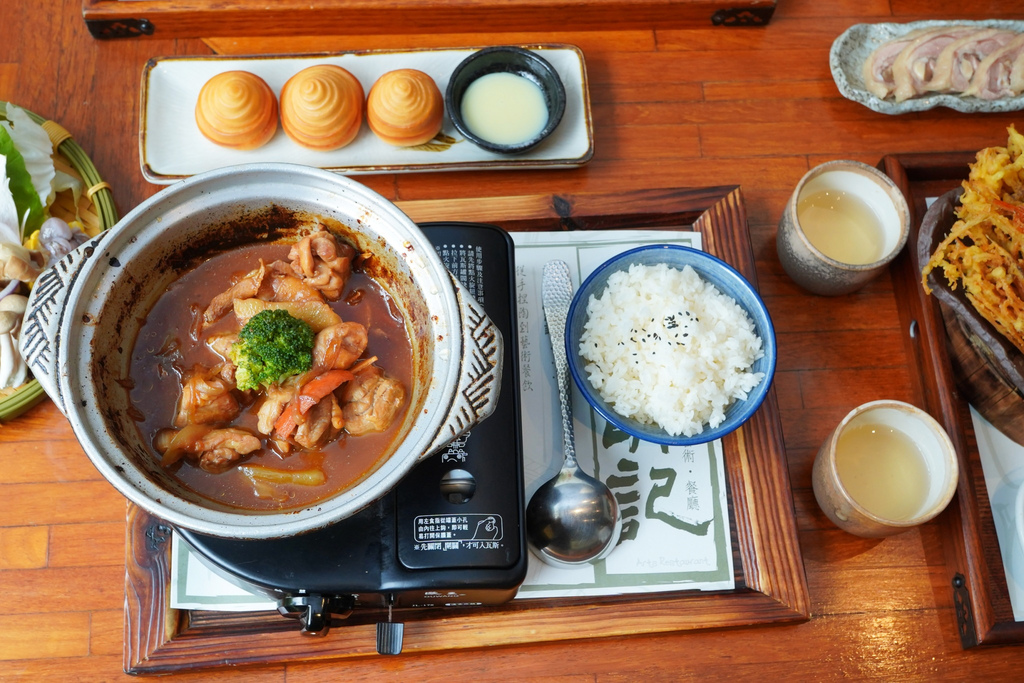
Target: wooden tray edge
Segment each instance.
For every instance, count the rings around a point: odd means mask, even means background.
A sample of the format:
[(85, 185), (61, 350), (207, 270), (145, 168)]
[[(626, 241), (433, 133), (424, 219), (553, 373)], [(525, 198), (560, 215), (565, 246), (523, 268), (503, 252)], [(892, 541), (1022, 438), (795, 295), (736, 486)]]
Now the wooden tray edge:
[[(446, 612), (437, 619), (406, 622), (406, 652), (432, 652), (491, 646), (798, 622), (810, 618), (810, 603), (795, 519), (777, 401), (773, 387), (760, 410), (742, 428), (725, 439), (726, 469), (743, 579), (734, 591), (652, 594), (641, 601), (635, 596), (534, 606), (517, 603), (461, 614)], [(168, 600), (170, 527), (131, 505), (127, 517), (124, 670), (133, 674), (154, 674), (221, 666), (375, 656), (373, 622), (334, 629), (326, 639), (301, 638), (293, 624), (276, 614), (191, 613), (170, 609)], [(619, 194), (541, 195), (473, 200), (404, 202), (399, 205), (415, 220), (478, 220), (520, 230), (680, 227), (691, 224), (705, 236), (705, 248), (729, 262), (756, 286), (753, 257), (747, 234), (746, 215), (738, 186), (693, 189), (651, 190)]]
[[(941, 518), (947, 566), (961, 645), (965, 648), (1020, 642), (1024, 642), (1024, 623), (1013, 621), (999, 552), (985, 539), (996, 539), (990, 509), (986, 514), (980, 506), (987, 493), (966, 399), (957, 392), (950, 355), (946, 343), (946, 329), (938, 301), (924, 293), (920, 280), (921, 265), (913, 254), (915, 250), (906, 250), (893, 265), (893, 275), (897, 298), (909, 304), (899, 308), (909, 356), (914, 360), (917, 370), (910, 375), (921, 383), (916, 389), (925, 407), (942, 423), (956, 446), (960, 463), (960, 476), (956, 498)], [(969, 163), (974, 161), (975, 151), (928, 154), (888, 155), (878, 165), (901, 188), (911, 207), (912, 217), (910, 244), (915, 244), (923, 212), (924, 197), (916, 196), (911, 184), (923, 181), (950, 181), (950, 188), (967, 175)]]

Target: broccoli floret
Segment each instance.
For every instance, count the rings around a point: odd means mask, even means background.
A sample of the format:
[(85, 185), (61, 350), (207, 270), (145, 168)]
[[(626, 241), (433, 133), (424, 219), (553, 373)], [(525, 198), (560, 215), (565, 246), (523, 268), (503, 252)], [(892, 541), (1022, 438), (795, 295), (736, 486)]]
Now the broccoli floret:
[(230, 357), (237, 367), (235, 376), (237, 387), (241, 390), (247, 390), (282, 382), (288, 377), (308, 371), (312, 365), (312, 350), (315, 336), (309, 325), (280, 309), (267, 309), (253, 316), (240, 331), (237, 342), (231, 348)]

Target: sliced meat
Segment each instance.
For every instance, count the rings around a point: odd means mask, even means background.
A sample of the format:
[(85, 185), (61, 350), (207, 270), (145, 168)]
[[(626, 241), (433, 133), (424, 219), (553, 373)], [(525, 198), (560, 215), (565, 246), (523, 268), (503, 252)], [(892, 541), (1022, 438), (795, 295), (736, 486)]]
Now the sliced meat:
[(242, 429), (237, 428), (199, 429), (189, 427), (182, 430), (161, 430), (154, 440), (154, 448), (164, 456), (173, 447), (179, 454), (165, 464), (172, 464), (183, 455), (208, 472), (217, 473), (223, 472), (244, 456), (260, 449), (262, 445), (259, 438)]
[(932, 78), (934, 65), (941, 51), (951, 43), (976, 32), (977, 28), (966, 26), (956, 26), (947, 28), (936, 29), (930, 32), (919, 36), (906, 46), (893, 63), (892, 74), (895, 86), (893, 96), (898, 103), (927, 92), (924, 87)]
[(862, 75), (866, 89), (880, 99), (885, 99), (890, 96), (895, 88), (895, 84), (892, 71), (894, 62), (903, 50), (917, 38), (936, 30), (929, 28), (916, 30), (886, 42), (876, 48), (866, 60), (862, 68)]
[(227, 290), (213, 297), (203, 316), (204, 324), (208, 325), (214, 323), (229, 311), (233, 309), (233, 304), (236, 299), (246, 299), (256, 297), (266, 273), (266, 267), (261, 259), (259, 268), (247, 274)]
[(1000, 48), (986, 57), (979, 65), (968, 87), (963, 94), (967, 96), (973, 96), (986, 100), (991, 100), (1013, 96), (1014, 92), (1011, 85), (1011, 79), (1013, 66), (1024, 51), (1024, 34), (1020, 34)]
[(356, 252), (349, 244), (339, 244), (331, 233), (323, 230), (305, 237), (293, 246), (288, 256), (295, 274), (302, 278), (309, 285), (319, 290), (331, 301), (339, 298), (351, 273), (351, 262)]
[(215, 372), (197, 365), (192, 371), (183, 378), (182, 390), (174, 423), (175, 427), (183, 427), (190, 424), (206, 424), (225, 423), (234, 419), (240, 413), (240, 405), (233, 392), (234, 384)]
[(1013, 92), (1015, 97), (1020, 94), (1024, 94), (1024, 53), (1020, 53), (1014, 61), (1013, 65), (1010, 69), (1010, 88)]
[(1017, 56), (1012, 65), (1010, 79), (1010, 88), (1014, 96), (1024, 94), (1024, 52)]
[(342, 388), (341, 397), (343, 405), (342, 410), (346, 431), (350, 434), (356, 436), (367, 433), (383, 431), (388, 427), (404, 401), (405, 389), (399, 381), (387, 375), (378, 366), (370, 366)]
[(966, 89), (979, 65), (987, 56), (1005, 45), (1016, 36), (1016, 32), (993, 28), (980, 30), (947, 44), (934, 62), (932, 79), (925, 85), (925, 90), (932, 92), (941, 92), (960, 93)]
[(368, 334), (365, 326), (355, 322), (344, 322), (322, 329), (316, 336), (313, 349), (313, 366), (319, 370), (338, 369), (349, 369), (361, 356), (368, 345)]

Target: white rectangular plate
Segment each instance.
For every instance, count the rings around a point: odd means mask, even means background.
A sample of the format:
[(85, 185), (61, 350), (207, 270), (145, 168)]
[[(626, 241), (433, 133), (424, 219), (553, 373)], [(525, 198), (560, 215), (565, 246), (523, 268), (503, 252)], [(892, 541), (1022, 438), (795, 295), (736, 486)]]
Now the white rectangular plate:
[(454, 141), (449, 145), (437, 144), (411, 148), (396, 148), (379, 140), (365, 123), (354, 141), (341, 149), (326, 152), (307, 149), (292, 141), (280, 128), (268, 144), (256, 150), (236, 150), (218, 146), (200, 134), (193, 112), (201, 86), (216, 74), (230, 70), (246, 70), (261, 76), (276, 94), (296, 72), (316, 64), (334, 64), (349, 70), (361, 83), (365, 93), (382, 74), (398, 68), (415, 68), (430, 75), (444, 94), (454, 67), (479, 48), (369, 51), (304, 55), (271, 55), (240, 57), (171, 57), (150, 59), (143, 71), (141, 88), (140, 163), (144, 178), (153, 183), (168, 184), (199, 173), (226, 166), (260, 162), (290, 162), (317, 167), (348, 175), (479, 169), (577, 168), (593, 157), (593, 132), (586, 69), (581, 49), (570, 45), (523, 45), (547, 59), (558, 72), (565, 88), (567, 101), (563, 119), (551, 136), (529, 152), (511, 157), (482, 150), (463, 138), (446, 115), (441, 133)]

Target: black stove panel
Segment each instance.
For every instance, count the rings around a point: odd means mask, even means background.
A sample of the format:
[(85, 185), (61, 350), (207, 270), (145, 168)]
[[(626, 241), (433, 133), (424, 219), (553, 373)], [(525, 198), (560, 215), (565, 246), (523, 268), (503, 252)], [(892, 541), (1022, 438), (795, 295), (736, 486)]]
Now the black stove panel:
[(468, 227), (464, 224), (434, 224), (422, 226), (447, 267), (482, 306), (501, 331), (504, 340), (503, 379), (496, 411), (466, 434), (420, 465), (415, 476), (408, 477), (397, 486), (398, 503), (396, 510), (398, 553), (401, 564), (410, 569), (445, 567), (513, 567), (523, 555), (524, 546), (520, 535), (523, 488), (518, 400), (518, 356), (514, 320), (514, 271), (511, 240), (506, 233), (489, 226)]

